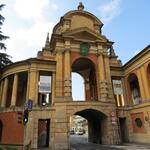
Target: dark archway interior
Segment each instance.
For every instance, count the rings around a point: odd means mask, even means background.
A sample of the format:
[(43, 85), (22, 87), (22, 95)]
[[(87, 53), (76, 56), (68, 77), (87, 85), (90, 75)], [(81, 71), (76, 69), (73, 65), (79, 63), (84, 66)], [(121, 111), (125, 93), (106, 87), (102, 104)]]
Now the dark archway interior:
[(102, 132), (100, 131), (102, 131), (101, 127), (102, 129), (103, 120), (106, 119), (106, 115), (99, 111), (91, 109), (85, 109), (87, 110), (80, 111), (74, 114), (80, 116), (86, 119), (87, 119), (88, 123), (88, 141), (93, 143), (102, 144)]
[(135, 74), (131, 74), (128, 78), (129, 83), (131, 92), (132, 98), (135, 104), (141, 103), (140, 102), (140, 97), (141, 97), (139, 85), (138, 79), (136, 75)]
[(24, 106), (26, 99), (27, 85), (28, 76), (28, 72), (21, 72), (19, 73), (18, 74), (18, 83), (17, 87), (18, 85), (17, 92), (16, 106)]
[(78, 73), (84, 78), (85, 94), (85, 100), (92, 100), (96, 101), (98, 99), (97, 92), (97, 87), (96, 76), (96, 72), (95, 67), (92, 61), (86, 58), (80, 58), (78, 59), (73, 63), (72, 68), (72, 72), (74, 72)]

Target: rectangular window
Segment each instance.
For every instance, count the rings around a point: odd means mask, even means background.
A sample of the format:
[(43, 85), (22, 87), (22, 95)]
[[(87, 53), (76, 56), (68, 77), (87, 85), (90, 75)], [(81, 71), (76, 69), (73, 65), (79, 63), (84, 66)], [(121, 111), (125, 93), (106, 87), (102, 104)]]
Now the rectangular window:
[(122, 81), (120, 80), (112, 80), (113, 86), (114, 96), (116, 100), (117, 106), (124, 106), (124, 101), (123, 92)]
[(39, 76), (39, 81), (38, 86), (39, 84), (38, 96), (38, 100), (39, 106), (47, 106), (51, 104), (51, 99), (52, 93), (51, 95), (52, 91), (51, 89), (52, 87), (52, 73), (50, 72), (40, 71)]

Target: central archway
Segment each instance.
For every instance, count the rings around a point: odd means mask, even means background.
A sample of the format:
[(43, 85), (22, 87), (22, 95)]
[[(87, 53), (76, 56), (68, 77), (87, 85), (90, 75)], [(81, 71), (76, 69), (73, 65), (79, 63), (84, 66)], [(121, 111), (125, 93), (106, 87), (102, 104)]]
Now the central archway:
[(85, 109), (80, 111), (79, 111), (74, 114), (75, 115), (83, 117), (86, 120), (87, 124), (88, 131), (87, 136), (87, 142), (89, 142), (99, 144), (103, 144), (103, 136), (105, 133), (104, 128), (106, 124), (107, 116), (103, 113), (97, 110), (93, 109)]
[(80, 111), (74, 114), (80, 116), (86, 119), (87, 119), (88, 123), (88, 140), (89, 142), (102, 144), (102, 130), (101, 130), (102, 128), (103, 120), (106, 119), (106, 114), (105, 116), (102, 112), (92, 109), (87, 109)]
[[(72, 71), (73, 73), (77, 73), (81, 75), (83, 77), (84, 83), (84, 89), (85, 101), (97, 101), (98, 99), (97, 88), (96, 75), (96, 71), (94, 63), (89, 59), (87, 58), (78, 58), (80, 59), (76, 59), (72, 65)], [(76, 90), (77, 94), (81, 92)], [(80, 82), (79, 85), (80, 87)]]

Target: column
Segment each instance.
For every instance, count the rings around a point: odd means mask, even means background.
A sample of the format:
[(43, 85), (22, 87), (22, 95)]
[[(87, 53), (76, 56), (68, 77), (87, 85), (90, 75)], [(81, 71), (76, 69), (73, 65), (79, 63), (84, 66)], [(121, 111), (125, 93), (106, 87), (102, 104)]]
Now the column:
[(63, 95), (63, 77), (62, 79), (63, 71), (63, 57), (62, 52), (63, 54), (62, 50), (57, 50), (56, 58), (57, 62), (56, 67), (56, 98), (57, 100), (62, 99)]
[(31, 99), (29, 100), (33, 100), (33, 104), (36, 105), (38, 104), (38, 74), (37, 70), (31, 68), (28, 74), (28, 82), (27, 95), (28, 93), (26, 100)]
[(122, 82), (123, 96), (122, 94), (124, 101), (124, 105), (125, 105), (129, 104), (126, 102), (128, 102), (127, 98), (128, 100), (127, 96), (127, 92), (126, 87), (127, 82), (125, 85), (125, 79), (122, 78), (121, 80)]
[(16, 104), (17, 95), (18, 81), (18, 74), (15, 74), (14, 77), (13, 86), (12, 93), (11, 102), (11, 106), (15, 106)]
[(52, 74), (52, 103), (51, 101), (52, 105), (54, 103), (55, 95), (55, 87), (56, 77), (56, 73), (54, 71)]
[(5, 107), (6, 103), (7, 92), (8, 88), (8, 78), (6, 77), (4, 81), (3, 91), (2, 96), (2, 98), (1, 107)]
[(36, 70), (36, 71), (35, 75), (36, 73), (35, 77), (36, 75), (35, 84), (35, 104), (38, 104), (38, 94), (39, 90), (38, 92), (39, 88), (38, 89), (39, 84), (38, 86), (39, 80), (39, 71)]
[(146, 99), (144, 91), (144, 87), (143, 86), (141, 72), (139, 68), (137, 71), (137, 74), (139, 86), (141, 97), (142, 100)]
[(117, 106), (122, 106), (120, 104), (119, 95), (117, 93), (116, 98), (117, 102)]
[(1, 80), (0, 87), (0, 103), (2, 100), (3, 88), (3, 82), (4, 84), (3, 80)]
[(29, 99), (29, 92), (30, 80), (30, 71), (28, 69), (28, 74), (27, 85), (26, 96), (26, 100)]

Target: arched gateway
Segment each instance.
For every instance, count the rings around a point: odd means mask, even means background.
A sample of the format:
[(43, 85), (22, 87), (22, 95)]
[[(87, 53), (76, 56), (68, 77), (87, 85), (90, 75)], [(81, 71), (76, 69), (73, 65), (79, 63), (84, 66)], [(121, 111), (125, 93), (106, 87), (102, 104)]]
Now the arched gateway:
[[(62, 146), (65, 150), (70, 148), (69, 141), (70, 136), (68, 135), (70, 130), (69, 127), (69, 117), (72, 115), (78, 115), (84, 117), (88, 122), (89, 134), (88, 141), (101, 144), (116, 144), (120, 143), (118, 121), (116, 115), (116, 107), (115, 100), (113, 95), (111, 78), (109, 60), (109, 50), (112, 46), (113, 42), (109, 41), (106, 37), (101, 34), (101, 30), (102, 24), (100, 20), (90, 13), (83, 10), (83, 5), (79, 4), (78, 10), (68, 12), (63, 16), (58, 24), (54, 27), (53, 32), (50, 43), (51, 53), (56, 53), (56, 73), (55, 77), (56, 81), (55, 87), (54, 106), (55, 110), (53, 113), (51, 120), (51, 134), (50, 146), (58, 149)], [(72, 96), (71, 72), (79, 73), (84, 79), (85, 93), (85, 101), (73, 101)], [(46, 47), (37, 57), (42, 58), (47, 54)], [(80, 90), (76, 92), (80, 95)], [(48, 47), (50, 45), (47, 43)]]
[(97, 110), (91, 109), (84, 109), (86, 110), (79, 111), (74, 114), (77, 115), (78, 115), (86, 119), (87, 120), (88, 130), (88, 141), (91, 142), (99, 144), (105, 143), (107, 136), (106, 135), (107, 131), (106, 127), (107, 129), (106, 119), (107, 121), (107, 116), (103, 113)]
[[(45, 45), (41, 51), (39, 51), (37, 57), (14, 63), (0, 70), (0, 144), (19, 145), (30, 145), (33, 149), (46, 147), (52, 150), (66, 150), (70, 149), (70, 127), (71, 121), (70, 117), (74, 115), (78, 115), (86, 119), (88, 126), (88, 141), (100, 144), (117, 144), (121, 142), (128, 142), (150, 143), (150, 129), (150, 82), (149, 78), (150, 74), (150, 44), (123, 66), (118, 59), (112, 46), (113, 42), (109, 41), (102, 33), (102, 22), (92, 14), (84, 10), (84, 6), (80, 3), (77, 10), (70, 11), (63, 16), (53, 30), (51, 37), (47, 36)], [(79, 99), (73, 100), (72, 95), (72, 73), (78, 73), (83, 80), (84, 94), (84, 102)], [(77, 87), (76, 93), (80, 95), (81, 90)], [(23, 119), (23, 113), (25, 116), (26, 126), (24, 126)], [(28, 115), (28, 109), (30, 110)]]
[[(88, 129), (89, 135), (88, 140), (91, 142), (101, 144), (116, 144), (120, 143), (118, 119), (117, 120), (116, 108), (116, 104), (113, 93), (112, 86), (112, 79), (110, 67), (110, 63), (116, 67), (120, 67), (120, 61), (117, 60), (112, 47), (113, 42), (109, 41), (106, 37), (102, 35), (101, 29), (103, 25), (99, 19), (90, 13), (84, 10), (84, 6), (80, 3), (77, 10), (71, 11), (65, 14), (54, 28), (50, 41), (48, 34), (46, 41), (45, 47), (38, 53), (37, 58), (33, 58), (15, 63), (3, 69), (1, 77), (0, 91), (1, 105), (3, 108), (0, 118), (3, 122), (5, 126), (8, 123), (7, 118), (12, 124), (11, 128), (4, 128), (2, 138), (3, 143), (12, 143), (12, 138), (15, 144), (24, 144), (28, 145), (30, 143), (32, 148), (48, 147), (53, 150), (70, 149), (69, 137), (69, 119), (71, 115), (78, 115), (84, 117), (88, 122)], [(85, 101), (73, 101), (72, 96), (72, 80), (71, 76), (72, 72), (80, 74), (84, 81)], [(33, 101), (33, 107), (28, 116), (28, 122), (24, 131), (24, 126), (20, 120), (20, 114), (24, 111), (23, 107), (28, 100)], [(15, 140), (12, 135), (7, 135), (8, 132), (12, 133), (11, 129), (17, 137)], [(80, 94), (79, 90), (76, 94)]]

